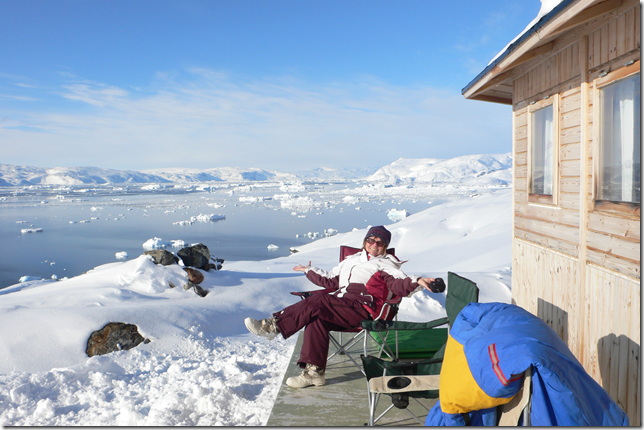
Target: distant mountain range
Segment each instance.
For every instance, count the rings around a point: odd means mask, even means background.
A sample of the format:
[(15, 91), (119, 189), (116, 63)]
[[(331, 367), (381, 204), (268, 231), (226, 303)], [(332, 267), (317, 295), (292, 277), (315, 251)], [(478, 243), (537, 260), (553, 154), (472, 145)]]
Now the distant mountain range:
[(63, 185), (95, 185), (161, 183), (243, 182), (250, 181), (294, 181), (311, 179), (324, 180), (356, 180), (361, 179), (395, 185), (408, 184), (442, 184), (455, 183), (467, 185), (509, 185), (512, 179), (512, 159), (510, 154), (485, 154), (463, 156), (446, 160), (425, 158), (421, 159), (402, 158), (380, 169), (359, 168), (355, 169), (342, 169), (322, 168), (291, 173), (268, 171), (256, 168), (239, 168), (227, 167), (206, 169), (180, 168), (155, 169), (140, 171), (118, 170), (93, 167), (67, 167), (45, 168), (0, 164), (0, 186)]

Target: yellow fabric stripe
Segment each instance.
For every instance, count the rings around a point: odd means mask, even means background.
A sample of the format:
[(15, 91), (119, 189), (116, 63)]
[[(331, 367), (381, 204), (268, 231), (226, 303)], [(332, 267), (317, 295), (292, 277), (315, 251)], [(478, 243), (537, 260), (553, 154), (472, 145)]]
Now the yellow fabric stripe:
[[(449, 334), (439, 381), (440, 402), (442, 411), (449, 414), (464, 413), (476, 410), (485, 409), (498, 406), (509, 402), (512, 398), (495, 398), (488, 395), (481, 389), (474, 378), (468, 365), (463, 346)], [(490, 372), (494, 373), (491, 363), (490, 364)]]

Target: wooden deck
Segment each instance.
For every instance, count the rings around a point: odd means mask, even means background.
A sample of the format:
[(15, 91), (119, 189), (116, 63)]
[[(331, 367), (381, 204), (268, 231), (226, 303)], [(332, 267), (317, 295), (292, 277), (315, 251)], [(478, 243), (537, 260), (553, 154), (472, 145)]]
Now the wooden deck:
[[(298, 375), (301, 371), (296, 364), (300, 352), (303, 332), (301, 332), (271, 413), (267, 426), (343, 426), (363, 426), (368, 424), (369, 416), (366, 380), (358, 368), (345, 355), (337, 355), (330, 360), (327, 365), (325, 386), (294, 389), (287, 386), (284, 381), (289, 377)], [(420, 425), (406, 411), (393, 408), (377, 425), (396, 426), (416, 426)], [(410, 410), (422, 417), (423, 422), (427, 412), (412, 399), (410, 399)], [(378, 405), (377, 416), (391, 404), (389, 397), (382, 397)], [(422, 399), (423, 404), (430, 408), (435, 404), (437, 400)], [(362, 351), (362, 344), (353, 348), (358, 351)]]

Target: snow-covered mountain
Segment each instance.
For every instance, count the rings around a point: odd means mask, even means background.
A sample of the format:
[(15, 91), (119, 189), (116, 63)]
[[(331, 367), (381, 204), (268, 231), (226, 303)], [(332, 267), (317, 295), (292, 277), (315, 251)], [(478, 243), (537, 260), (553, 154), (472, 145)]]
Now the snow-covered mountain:
[(154, 169), (141, 171), (144, 173), (161, 177), (171, 182), (198, 182), (221, 181), (269, 181), (292, 180), (298, 179), (295, 175), (291, 174), (273, 171), (272, 172), (257, 168), (244, 168), (223, 167), (219, 168), (204, 169), (186, 168), (176, 168)]
[(498, 154), (468, 155), (446, 160), (427, 158), (416, 159), (402, 158), (375, 171), (369, 168), (341, 169), (325, 168), (289, 173), (265, 170), (257, 168), (240, 168), (226, 167), (206, 169), (186, 168), (169, 168), (138, 171), (129, 171), (89, 167), (68, 167), (46, 168), (18, 166), (0, 163), (0, 186), (59, 185), (90, 185), (136, 183), (199, 183), (217, 181), (241, 182), (250, 181), (293, 181), (310, 179), (327, 180), (356, 180), (361, 179), (371, 182), (397, 185), (404, 184), (453, 184), (487, 186), (502, 186), (510, 184), (512, 180), (512, 158), (509, 154)]
[(305, 178), (331, 180), (354, 179), (361, 179), (373, 174), (378, 168), (357, 168), (349, 169), (347, 168), (341, 169), (322, 167), (317, 169), (302, 171), (297, 171), (293, 173), (300, 178), (307, 179)]
[(372, 175), (364, 179), (374, 182), (383, 182), (391, 184), (448, 184), (477, 185), (509, 185), (512, 181), (512, 160), (511, 153), (505, 154), (490, 154), (468, 155), (446, 160), (428, 158), (416, 159), (402, 158), (380, 169)]
[(170, 181), (160, 176), (133, 171), (116, 170), (93, 167), (66, 167), (46, 168), (0, 164), (0, 186), (58, 185), (75, 185), (94, 184), (99, 185), (109, 183), (166, 183)]

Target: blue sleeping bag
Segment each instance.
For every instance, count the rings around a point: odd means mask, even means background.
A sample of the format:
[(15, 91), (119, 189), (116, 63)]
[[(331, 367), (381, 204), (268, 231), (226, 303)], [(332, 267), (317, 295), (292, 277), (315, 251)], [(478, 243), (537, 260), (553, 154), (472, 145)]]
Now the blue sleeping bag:
[[(443, 412), (440, 400), (428, 414), (425, 424), (429, 426), (456, 425), (465, 425), (465, 413), (471, 425), (497, 425), (496, 407), (489, 406), (507, 402), (521, 387), (521, 375), (532, 365), (531, 426), (625, 426), (629, 424), (627, 415), (598, 383), (590, 377), (565, 344), (550, 327), (537, 317), (517, 306), (500, 303), (469, 303), (458, 315), (451, 330), (441, 376), (441, 397), (444, 401), (444, 409), (453, 413)], [(468, 381), (470, 387), (451, 390), (463, 381)], [(477, 399), (468, 399), (469, 392), (481, 392)], [(464, 357), (448, 361), (451, 355), (464, 353)], [(483, 402), (477, 410), (476, 401)]]

